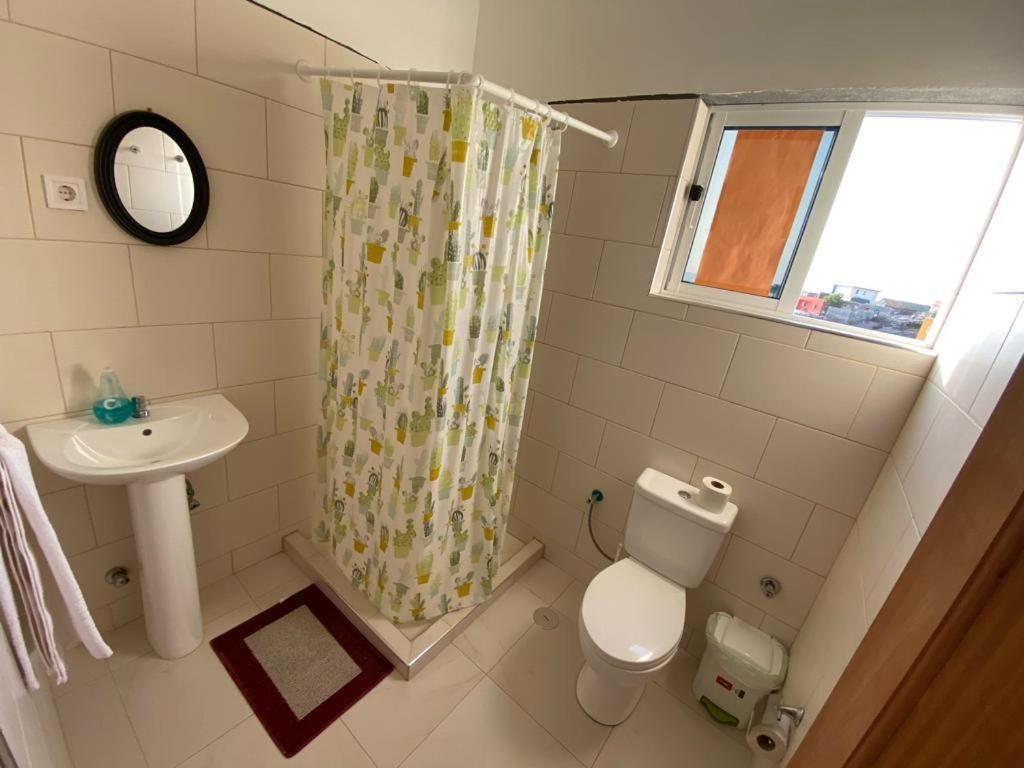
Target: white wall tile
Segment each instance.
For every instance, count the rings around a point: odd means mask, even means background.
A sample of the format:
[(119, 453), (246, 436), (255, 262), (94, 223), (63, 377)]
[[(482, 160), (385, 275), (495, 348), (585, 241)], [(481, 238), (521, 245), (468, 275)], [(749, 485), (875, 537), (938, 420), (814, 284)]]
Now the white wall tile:
[(692, 124), (697, 103), (697, 99), (636, 101), (622, 168), (625, 173), (676, 175), (680, 172), (683, 152), (689, 138), (689, 129)]
[(151, 398), (208, 390), (216, 387), (216, 376), (211, 328), (206, 324), (61, 332), (52, 335), (65, 396), (69, 410), (89, 409), (97, 396), (99, 375), (107, 365), (113, 367), (129, 394), (143, 394)]
[(1021, 305), (1021, 297), (1017, 295), (996, 295), (963, 290), (960, 294), (939, 334), (935, 347), (938, 356), (930, 377), (965, 413), (970, 409), (1016, 318)]
[(933, 423), (943, 403), (948, 401), (937, 386), (926, 380), (912, 409), (891, 451), (891, 455), (900, 476), (905, 478)]
[(310, 474), (299, 478), (283, 482), (278, 486), (279, 496), (280, 525), (285, 528), (295, 525), (308, 524), (312, 516), (319, 508), (320, 501), (318, 483), (315, 475)]
[(516, 464), (516, 475), (545, 490), (550, 490), (554, 476), (558, 455), (557, 449), (531, 437), (526, 434), (522, 434), (520, 441)]
[(908, 525), (892, 551), (889, 559), (885, 564), (874, 585), (865, 595), (865, 607), (866, 617), (869, 624), (874, 620), (909, 561), (920, 540), (916, 526)]
[(865, 593), (872, 589), (880, 573), (906, 528), (914, 525), (900, 479), (892, 462), (887, 461), (857, 519), (858, 541), (858, 564)]
[(315, 373), (317, 369), (318, 320), (273, 320), (252, 322), (220, 323), (214, 326), (217, 354), (217, 377), (223, 387), (259, 381), (292, 377)]
[(97, 543), (102, 545), (130, 537), (132, 533), (129, 504), (125, 486), (105, 485), (86, 485), (85, 489), (86, 499)]
[(115, 107), (119, 111), (152, 109), (178, 124), (196, 145), (206, 167), (258, 176), (267, 176), (267, 134), (264, 100), (256, 96), (209, 80), (135, 58), (115, 53), (112, 57)]
[(303, 186), (322, 189), (325, 183), (326, 168), (323, 146), (323, 121), (319, 116), (271, 101), (267, 101), (267, 128), (268, 134), (267, 147), (269, 176), (273, 179)]
[(871, 489), (887, 454), (875, 449), (780, 419), (775, 427), (755, 477), (849, 515), (856, 515)]
[(604, 247), (593, 295), (595, 299), (604, 302), (677, 319), (683, 319), (687, 312), (687, 305), (661, 298), (656, 298), (649, 295), (659, 251), (656, 247), (606, 241)]
[(552, 307), (545, 334), (546, 343), (588, 356), (617, 364), (622, 357), (633, 313), (629, 310), (559, 294), (552, 294)]
[(60, 413), (64, 412), (64, 404), (53, 351), (49, 334), (8, 335), (0, 336), (0, 360), (4, 360), (4, 372), (0, 379), (0, 420), (10, 421)]
[(792, 557), (794, 563), (823, 576), (827, 576), (847, 537), (854, 524), (854, 520), (847, 516), (817, 505), (801, 536), (800, 541)]
[(287, 253), (299, 255), (316, 256), (321, 255), (321, 192), (296, 186), (212, 170), (209, 174), (212, 199), (218, 202), (210, 208), (207, 224), (207, 235), (210, 247), (234, 250)]
[[(199, 74), (209, 78), (319, 114), (321, 105), (318, 81), (306, 83), (295, 76), (295, 62), (301, 59), (318, 66), (325, 58), (324, 40), (319, 35), (267, 10), (245, 0), (198, 0), (196, 7)], [(259, 59), (254, 59), (253, 51), (260, 51)]]
[(539, 394), (535, 394), (531, 396), (534, 404), (528, 431), (530, 435), (546, 443), (592, 464), (596, 461), (605, 424), (605, 420), (556, 400)]
[(689, 305), (686, 318), (688, 322), (740, 333), (749, 336), (796, 347), (803, 347), (811, 334), (808, 329), (786, 323), (763, 319), (732, 312), (696, 305)]
[(195, 15), (193, 0), (165, 0), (147, 5), (142, 13), (134, 0), (105, 0), (101, 10), (89, 5), (59, 0), (11, 0), (11, 20), (28, 26), (43, 29), (116, 50), (134, 54), (181, 69), (195, 71)]
[[(117, 226), (106, 212), (97, 193), (92, 168), (92, 152), (88, 147), (49, 141), (25, 138), (23, 144), (28, 185), (36, 236), (43, 239), (115, 242), (131, 242), (132, 238)], [(73, 211), (47, 208), (43, 178), (44, 174), (86, 179), (88, 211)]]
[(924, 382), (922, 378), (878, 367), (848, 433), (849, 438), (886, 451), (891, 449), (916, 401)]
[(534, 348), (534, 353), (530, 381), (530, 389), (563, 401), (568, 401), (572, 390), (574, 378), (579, 358), (574, 354), (546, 344), (537, 343)]
[(270, 534), (278, 529), (277, 491), (274, 487), (263, 491), (196, 514), (192, 523), (197, 563), (204, 563)]
[(316, 469), (316, 446), (315, 429), (309, 428), (294, 431), (242, 444), (227, 455), (229, 498), (236, 499), (310, 473)]
[(668, 182), (666, 177), (577, 172), (574, 182), (572, 201), (566, 226), (567, 233), (605, 239), (649, 245), (653, 243), (661, 205)]
[(317, 257), (271, 254), (271, 285), (273, 318), (304, 318), (319, 317), (321, 309), (321, 287), (324, 264), (324, 259)]
[(985, 425), (995, 406), (1024, 354), (1024, 310), (1022, 310), (1011, 328), (972, 405), (969, 413), (972, 419), (981, 426)]
[(982, 429), (948, 399), (942, 405), (933, 425), (904, 480), (904, 487), (912, 514), (921, 534), (926, 530), (979, 436)]
[(626, 139), (629, 134), (634, 105), (628, 102), (603, 102), (570, 104), (558, 108), (572, 116), (594, 125), (600, 125), (605, 131), (616, 130), (620, 138), (616, 146), (610, 149), (600, 141), (577, 131), (568, 131), (563, 135), (559, 166), (567, 170), (619, 172), (627, 145)]
[[(608, 556), (614, 557), (623, 541), (623, 533), (598, 521), (599, 515), (595, 512), (595, 520), (593, 524), (593, 540), (591, 536), (591, 532), (585, 521), (581, 524), (576, 545), (573, 550), (574, 554), (581, 559), (599, 569), (605, 568), (612, 563)], [(602, 553), (594, 543), (594, 539), (605, 553)]]
[(554, 233), (551, 237), (544, 275), (544, 289), (557, 292), (588, 298), (592, 296), (600, 262), (604, 241), (595, 239)]
[(780, 621), (774, 617), (766, 615), (760, 625), (760, 629), (783, 643), (787, 648), (791, 646), (797, 635), (798, 629), (791, 626)]
[(520, 519), (537, 531), (545, 542), (550, 541), (571, 550), (575, 548), (580, 525), (583, 518), (581, 511), (525, 480), (521, 480), (517, 486), (517, 490), (511, 513), (515, 517)]
[(20, 140), (17, 136), (0, 135), (0, 237), (23, 238), (34, 236)]
[(226, 463), (224, 459), (220, 459), (187, 474), (187, 479), (192, 483), (195, 494), (194, 500), (200, 504), (193, 513), (222, 504), (228, 500), (226, 471)]
[[(108, 605), (139, 593), (140, 584), (137, 555), (133, 538), (127, 538), (69, 557), (69, 563), (82, 591), (84, 598), (89, 606)], [(132, 579), (128, 585), (119, 587), (108, 584), (105, 579), (105, 575), (109, 569), (116, 566), (123, 566), (128, 569)]]
[(645, 468), (650, 467), (681, 480), (686, 481), (691, 475), (697, 462), (697, 457), (691, 454), (644, 435), (619, 426), (613, 423), (608, 423), (605, 429), (596, 466), (628, 484), (634, 484)]
[(571, 404), (639, 432), (648, 433), (651, 428), (664, 385), (661, 381), (587, 358), (580, 358), (570, 400)]
[(809, 349), (888, 368), (919, 376), (927, 376), (935, 359), (934, 354), (927, 350), (910, 350), (832, 333), (813, 331), (807, 343)]
[(759, 546), (785, 558), (791, 557), (812, 514), (814, 503), (720, 465), (700, 458), (693, 473), (692, 484), (699, 488), (703, 477), (710, 476), (724, 481), (733, 487), (732, 500), (740, 509), (732, 530), (733, 533)]
[(557, 177), (554, 214), (552, 220), (552, 232), (564, 233), (570, 206), (575, 177), (575, 173), (571, 171), (559, 170)]
[(222, 394), (237, 408), (242, 412), (249, 424), (249, 430), (244, 440), (252, 440), (273, 435), (276, 431), (275, 397), (274, 382), (268, 381), (258, 383), (227, 388), (222, 390)]
[(667, 385), (650, 436), (749, 475), (753, 475), (773, 429), (774, 417), (683, 388)]
[(126, 246), (94, 243), (64, 243), (30, 240), (0, 240), (0, 273), (7, 284), (17, 289), (6, 291), (0, 306), (0, 333), (129, 326), (137, 322)]
[[(793, 626), (799, 627), (810, 609), (824, 581), (820, 576), (735, 536), (731, 540), (715, 579), (716, 584), (780, 620)], [(774, 598), (766, 598), (761, 591), (759, 583), (762, 576), (773, 576), (780, 581), (782, 588)]]
[(717, 395), (722, 388), (738, 339), (737, 334), (638, 312), (630, 330), (630, 335), (622, 361), (624, 367), (701, 392)]
[(275, 381), (275, 394), (277, 429), (281, 432), (319, 424), (321, 419), (321, 401), (323, 396), (322, 385), (316, 374), (294, 378)]
[(765, 615), (764, 611), (706, 579), (697, 589), (687, 590), (686, 601), (686, 613), (684, 637), (689, 636), (689, 640), (686, 644), (686, 650), (698, 657), (702, 654), (705, 647), (705, 632), (708, 616), (714, 611), (725, 611), (755, 626), (761, 623)]
[(47, 517), (56, 530), (61, 548), (67, 556), (73, 556), (96, 546), (96, 540), (94, 535), (83, 487), (77, 487), (54, 493), (43, 495), (41, 499)]
[(624, 530), (633, 495), (632, 486), (565, 454), (559, 454), (550, 492), (578, 509), (585, 514), (589, 506), (587, 502), (590, 498), (592, 490), (601, 490), (605, 496), (602, 501), (596, 503), (594, 510), (594, 521), (617, 531)]
[(10, 23), (0, 23), (0, 91), (3, 95), (3, 109), (0, 113), (0, 132), (86, 144), (91, 144), (102, 126), (113, 114), (110, 80), (109, 53), (104, 49)]
[(146, 325), (266, 319), (270, 317), (270, 273), (267, 255), (239, 252), (131, 246), (131, 264), (141, 323)]
[(809, 426), (844, 436), (850, 427), (873, 376), (874, 369), (868, 365), (785, 345), (748, 337), (741, 337), (721, 392), (723, 398)]

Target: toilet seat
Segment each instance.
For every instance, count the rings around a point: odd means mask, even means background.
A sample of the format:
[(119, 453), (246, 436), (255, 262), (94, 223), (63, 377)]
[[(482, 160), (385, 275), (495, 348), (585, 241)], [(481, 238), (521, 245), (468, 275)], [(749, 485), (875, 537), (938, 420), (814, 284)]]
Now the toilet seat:
[(635, 671), (649, 670), (659, 666), (674, 654), (682, 636), (685, 618), (685, 589), (631, 558), (625, 558), (602, 571), (592, 580), (584, 595), (580, 611), (581, 638), (597, 656), (610, 665), (622, 670)]

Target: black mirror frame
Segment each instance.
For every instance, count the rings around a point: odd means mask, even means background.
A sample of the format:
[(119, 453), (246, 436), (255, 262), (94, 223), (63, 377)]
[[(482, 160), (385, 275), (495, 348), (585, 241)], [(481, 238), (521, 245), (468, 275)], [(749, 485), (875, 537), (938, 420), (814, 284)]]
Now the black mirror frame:
[[(98, 139), (94, 154), (93, 171), (100, 199), (108, 212), (119, 226), (134, 237), (151, 244), (166, 246), (179, 244), (188, 240), (197, 234), (205, 222), (209, 206), (209, 182), (204, 164), (197, 148), (185, 132), (169, 119), (150, 111), (130, 111), (118, 115), (105, 126)], [(186, 220), (178, 228), (165, 232), (160, 232), (144, 227), (134, 219), (125, 207), (117, 191), (114, 170), (114, 161), (122, 139), (131, 131), (141, 127), (151, 127), (161, 131), (172, 138), (182, 151), (190, 167), (194, 186), (193, 206)]]

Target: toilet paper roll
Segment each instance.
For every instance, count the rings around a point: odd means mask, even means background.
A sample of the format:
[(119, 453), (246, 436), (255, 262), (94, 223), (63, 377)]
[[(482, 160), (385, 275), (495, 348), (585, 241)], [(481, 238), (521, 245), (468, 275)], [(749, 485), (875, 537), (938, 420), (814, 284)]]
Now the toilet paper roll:
[(755, 707), (746, 738), (748, 746), (762, 763), (780, 763), (785, 755), (788, 747), (792, 722), (789, 717), (780, 717), (777, 708), (777, 697), (764, 697)]
[(727, 483), (714, 477), (707, 476), (702, 479), (698, 494), (697, 503), (703, 508), (711, 512), (720, 513), (725, 509), (732, 492), (731, 486)]

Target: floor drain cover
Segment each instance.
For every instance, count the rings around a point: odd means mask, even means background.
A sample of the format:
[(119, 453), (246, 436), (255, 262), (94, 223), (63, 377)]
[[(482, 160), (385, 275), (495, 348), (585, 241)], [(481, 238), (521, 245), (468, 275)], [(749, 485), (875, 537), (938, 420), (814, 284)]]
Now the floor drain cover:
[(545, 630), (551, 630), (555, 628), (559, 625), (559, 618), (557, 613), (552, 609), (548, 607), (541, 607), (536, 610), (533, 615), (533, 619), (535, 624)]

